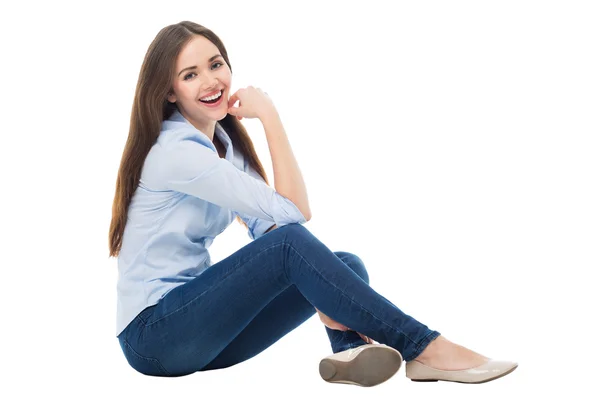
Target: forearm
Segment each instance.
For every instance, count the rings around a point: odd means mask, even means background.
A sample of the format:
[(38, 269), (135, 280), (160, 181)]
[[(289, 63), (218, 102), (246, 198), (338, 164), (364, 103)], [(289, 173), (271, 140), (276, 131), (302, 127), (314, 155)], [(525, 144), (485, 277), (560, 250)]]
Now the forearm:
[(273, 165), (275, 190), (280, 194), (291, 200), (302, 213), (308, 221), (311, 217), (311, 213), (308, 200), (306, 187), (300, 170), (278, 113), (274, 110), (260, 119), (266, 134)]

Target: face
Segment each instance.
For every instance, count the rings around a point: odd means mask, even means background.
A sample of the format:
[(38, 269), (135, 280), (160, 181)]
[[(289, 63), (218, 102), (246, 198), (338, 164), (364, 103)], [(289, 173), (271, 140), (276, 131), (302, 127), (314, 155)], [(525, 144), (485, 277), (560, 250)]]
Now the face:
[[(176, 103), (182, 115), (198, 129), (208, 135), (213, 136), (216, 122), (222, 119), (227, 115), (229, 92), (231, 84), (231, 71), (215, 45), (203, 36), (196, 36), (186, 44), (178, 56), (176, 63), (175, 75), (172, 82), (172, 91), (167, 98), (169, 102)], [(221, 96), (216, 103), (204, 102), (200, 100), (213, 95), (219, 95), (221, 90)]]

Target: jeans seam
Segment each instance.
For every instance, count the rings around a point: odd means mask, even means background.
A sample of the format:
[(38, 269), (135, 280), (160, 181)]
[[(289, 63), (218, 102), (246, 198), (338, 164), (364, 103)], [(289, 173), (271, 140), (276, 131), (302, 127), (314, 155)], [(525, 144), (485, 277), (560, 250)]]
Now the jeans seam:
[(151, 362), (155, 362), (156, 364), (159, 368), (165, 375), (169, 376), (171, 375), (162, 365), (158, 359), (150, 357), (147, 357), (143, 356), (136, 352), (126, 339), (124, 339), (124, 344), (129, 351), (131, 351), (134, 356), (142, 360)]
[(157, 303), (150, 305), (146, 306), (136, 317), (145, 327), (146, 323), (146, 321), (150, 318), (146, 317), (147, 318), (142, 318), (141, 315), (142, 314), (148, 310), (149, 308), (154, 307), (158, 305), (158, 301)]
[[(144, 325), (146, 328), (162, 320), (167, 317), (176, 313), (182, 309), (186, 307), (191, 303), (195, 301), (202, 296), (212, 290), (214, 290), (221, 286), (224, 283), (225, 279), (238, 270), (241, 264), (245, 264), (253, 260), (264, 252), (270, 250), (275, 247), (280, 245), (285, 242), (279, 242), (272, 245), (267, 248), (262, 250), (256, 254), (248, 260), (244, 262), (240, 262), (235, 265), (229, 273), (222, 277), (217, 284), (210, 287), (206, 290), (196, 296), (192, 299), (175, 310), (167, 314), (156, 320)], [(285, 267), (284, 272), (285, 274)], [(289, 283), (289, 276), (288, 281)], [(286, 275), (287, 278), (287, 272)]]
[(414, 345), (417, 345), (414, 341), (403, 332), (396, 329), (377, 317), (372, 313), (366, 309), (360, 304), (356, 302), (343, 291), (343, 290), (327, 279), (307, 260), (296, 250), (292, 244), (286, 243), (285, 244), (293, 249), (301, 259), (307, 263), (323, 280), (340, 291), (342, 295), (349, 299), (351, 302), (357, 305), (374, 318), (378, 320), (393, 330), (403, 335), (407, 339)]

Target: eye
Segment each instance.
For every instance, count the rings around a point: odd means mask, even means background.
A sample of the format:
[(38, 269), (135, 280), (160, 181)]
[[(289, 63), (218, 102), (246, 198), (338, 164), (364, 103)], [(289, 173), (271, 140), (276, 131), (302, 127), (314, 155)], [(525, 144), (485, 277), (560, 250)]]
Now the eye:
[[(188, 77), (192, 76), (190, 75), (195, 75), (195, 73), (193, 72), (190, 73), (184, 76), (184, 80), (188, 80)], [(212, 68), (213, 67), (218, 64), (219, 66), (224, 65), (220, 62), (216, 62), (212, 64)]]

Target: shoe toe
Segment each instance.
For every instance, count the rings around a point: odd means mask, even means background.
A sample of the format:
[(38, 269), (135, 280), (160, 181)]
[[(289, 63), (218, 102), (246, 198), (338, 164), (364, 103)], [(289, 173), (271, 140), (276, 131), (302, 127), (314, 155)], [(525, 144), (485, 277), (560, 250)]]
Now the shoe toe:
[(407, 363), (406, 368), (406, 376), (413, 381), (426, 382), (439, 381), (437, 380), (465, 383), (484, 383), (504, 376), (512, 372), (518, 367), (518, 363), (512, 361), (494, 360), (489, 360), (480, 366), (463, 370), (441, 370), (430, 367), (414, 360)]

